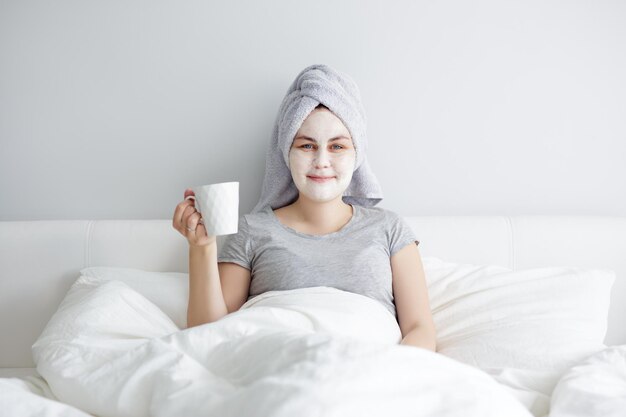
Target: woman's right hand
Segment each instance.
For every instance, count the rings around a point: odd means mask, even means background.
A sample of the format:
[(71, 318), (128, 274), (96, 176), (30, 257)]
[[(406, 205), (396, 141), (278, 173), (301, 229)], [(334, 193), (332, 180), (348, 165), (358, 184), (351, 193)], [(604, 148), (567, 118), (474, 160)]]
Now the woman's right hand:
[(190, 246), (200, 247), (215, 244), (216, 240), (216, 236), (208, 236), (206, 229), (201, 221), (201, 214), (195, 209), (195, 203), (193, 199), (187, 199), (188, 196), (194, 196), (194, 192), (190, 189), (186, 189), (184, 193), (185, 200), (179, 203), (176, 207), (173, 218), (173, 227), (187, 239)]

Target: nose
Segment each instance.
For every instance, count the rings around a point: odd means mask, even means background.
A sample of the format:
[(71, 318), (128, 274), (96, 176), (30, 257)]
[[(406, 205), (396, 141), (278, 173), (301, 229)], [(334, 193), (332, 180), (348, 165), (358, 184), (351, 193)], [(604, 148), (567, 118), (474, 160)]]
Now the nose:
[(330, 157), (329, 152), (328, 152), (324, 149), (320, 149), (316, 154), (314, 164), (317, 169), (326, 168), (330, 166)]

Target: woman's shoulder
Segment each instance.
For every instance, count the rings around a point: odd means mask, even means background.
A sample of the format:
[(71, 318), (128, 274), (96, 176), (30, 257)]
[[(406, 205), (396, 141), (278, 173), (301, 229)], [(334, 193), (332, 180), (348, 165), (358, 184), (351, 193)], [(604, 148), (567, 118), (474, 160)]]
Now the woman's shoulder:
[(382, 230), (390, 232), (404, 227), (404, 220), (399, 214), (392, 210), (381, 207), (360, 207), (362, 214), (362, 223), (369, 228), (375, 227)]
[(257, 229), (260, 227), (266, 227), (272, 224), (271, 217), (273, 214), (269, 207), (265, 207), (265, 208), (259, 211), (248, 213), (241, 216), (239, 220), (240, 224), (241, 224), (249, 229)]
[(361, 206), (360, 208), (364, 215), (364, 217), (375, 218), (382, 221), (391, 222), (395, 221), (402, 217), (394, 211), (381, 207), (375, 206), (369, 207)]

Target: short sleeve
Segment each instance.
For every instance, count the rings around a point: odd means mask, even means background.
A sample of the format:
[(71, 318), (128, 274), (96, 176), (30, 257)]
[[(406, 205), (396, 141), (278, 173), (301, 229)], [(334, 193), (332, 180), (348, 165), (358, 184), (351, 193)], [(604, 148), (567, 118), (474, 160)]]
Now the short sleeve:
[(390, 256), (392, 256), (407, 245), (413, 243), (419, 246), (419, 241), (411, 228), (402, 217), (395, 213), (390, 212), (391, 217), (390, 221), (389, 238), (389, 250)]
[(251, 270), (251, 243), (252, 239), (247, 221), (246, 221), (245, 216), (240, 216), (238, 224), (238, 233), (227, 235), (225, 239), (219, 255), (218, 254), (217, 262), (233, 262), (247, 269)]

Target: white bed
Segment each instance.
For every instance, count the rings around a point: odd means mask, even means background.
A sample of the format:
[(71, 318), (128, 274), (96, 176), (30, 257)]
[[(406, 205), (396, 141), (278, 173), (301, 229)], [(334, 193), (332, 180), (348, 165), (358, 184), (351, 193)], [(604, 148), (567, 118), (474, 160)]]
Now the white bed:
[[(36, 370), (31, 349), (84, 267), (106, 267), (131, 268), (144, 271), (187, 272), (187, 242), (172, 228), (170, 220), (77, 220), (73, 221), (42, 221), (0, 222), (0, 333), (2, 337), (0, 348), (0, 378), (19, 378), (0, 380), (0, 388), (6, 395), (0, 395), (0, 406), (15, 403), (21, 394), (52, 398), (52, 392)], [(607, 350), (604, 356), (621, 355), (620, 345), (626, 345), (626, 217), (572, 216), (435, 216), (404, 217), (419, 237), (421, 256), (461, 264), (499, 266), (516, 270), (547, 267), (569, 267), (615, 271), (604, 344), (616, 347), (611, 351)], [(490, 375), (500, 382), (506, 380), (514, 391), (514, 384), (542, 384), (541, 376), (532, 382), (532, 373), (524, 372), (522, 383), (519, 376), (502, 373)], [(600, 391), (598, 401), (607, 402), (601, 395), (608, 394), (612, 400), (626, 404), (626, 391), (606, 392)], [(545, 415), (545, 405), (529, 399), (524, 405), (535, 415)], [(575, 405), (585, 415), (594, 415), (591, 402)], [(10, 381), (15, 391), (12, 397), (7, 396), (5, 383)], [(560, 387), (558, 394), (572, 402), (570, 393)], [(518, 388), (517, 399), (524, 403), (524, 395)], [(554, 416), (565, 415), (566, 409), (562, 407)], [(579, 369), (585, 370), (591, 364), (581, 362)], [(356, 408), (340, 410), (357, 415)], [(52, 405), (48, 404), (48, 415), (54, 415)], [(163, 406), (161, 415), (169, 415)], [(407, 407), (398, 409), (410, 414)], [(600, 325), (596, 331), (604, 333)], [(626, 383), (618, 378), (615, 383)], [(67, 409), (58, 411), (72, 414)], [(181, 411), (172, 409), (172, 415)], [(271, 409), (278, 416), (278, 409)]]

